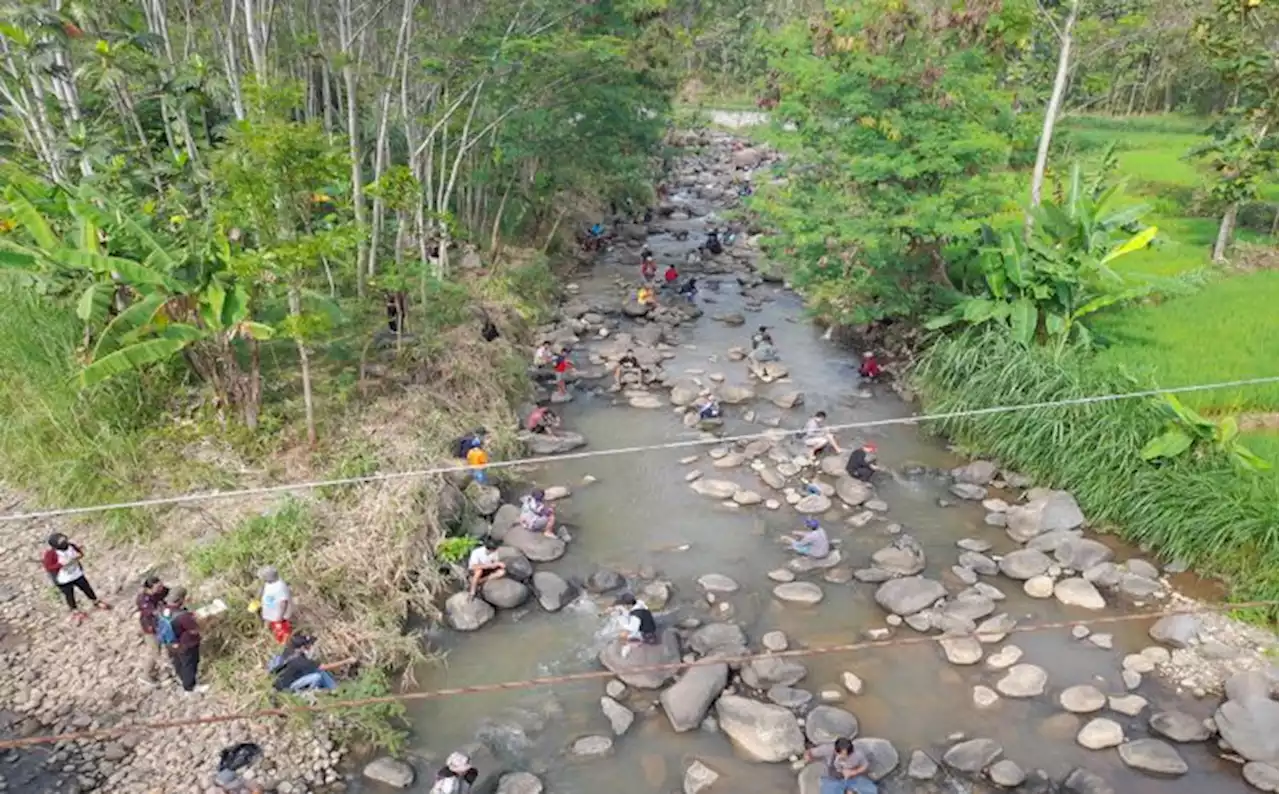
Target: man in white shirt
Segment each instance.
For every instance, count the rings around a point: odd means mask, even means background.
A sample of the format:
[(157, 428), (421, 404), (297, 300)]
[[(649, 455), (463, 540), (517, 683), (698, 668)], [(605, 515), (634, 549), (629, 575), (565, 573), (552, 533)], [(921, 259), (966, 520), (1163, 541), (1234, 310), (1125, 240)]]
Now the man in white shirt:
[(287, 584), (280, 576), (276, 567), (268, 565), (261, 569), (260, 577), (264, 583), (260, 597), (262, 619), (268, 626), (277, 642), (286, 644), (292, 634), (291, 620), (294, 606), (290, 589)]
[(469, 584), (469, 595), (474, 598), (480, 585), (486, 581), (505, 576), (505, 564), (500, 559), (497, 553), (498, 545), (493, 539), (487, 538), (484, 543), (471, 551), (468, 560)]
[(809, 448), (812, 456), (815, 460), (826, 450), (828, 446), (838, 454), (841, 450), (836, 442), (832, 433), (825, 425), (827, 414), (823, 411), (817, 411), (806, 423), (802, 432), (804, 444)]

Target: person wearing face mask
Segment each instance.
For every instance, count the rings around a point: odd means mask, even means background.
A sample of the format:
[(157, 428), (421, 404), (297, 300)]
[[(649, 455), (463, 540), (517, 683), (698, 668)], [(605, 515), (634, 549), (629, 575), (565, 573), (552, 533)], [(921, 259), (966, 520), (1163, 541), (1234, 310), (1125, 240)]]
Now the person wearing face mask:
[(54, 533), (48, 539), (49, 548), (45, 550), (42, 561), (44, 569), (63, 596), (70, 611), (71, 619), (77, 624), (82, 623), (88, 615), (79, 608), (75, 591), (78, 590), (91, 601), (95, 609), (106, 610), (112, 607), (99, 599), (86, 577), (82, 566), (83, 554), (81, 547), (70, 542), (67, 536), (61, 533)]

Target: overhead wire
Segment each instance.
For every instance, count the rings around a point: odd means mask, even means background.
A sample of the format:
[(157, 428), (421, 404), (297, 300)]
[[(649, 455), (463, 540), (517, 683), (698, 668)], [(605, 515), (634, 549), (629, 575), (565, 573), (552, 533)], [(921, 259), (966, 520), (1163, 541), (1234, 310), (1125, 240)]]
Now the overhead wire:
[[(756, 440), (797, 432), (771, 428), (762, 432), (720, 437), (687, 439), (661, 443), (537, 456), (490, 462), (481, 466), (462, 463), (452, 465), (322, 480), (304, 481), (221, 491), (202, 492), (76, 507), (67, 507), (0, 515), (0, 523), (75, 516), (119, 510), (160, 507), (189, 503), (231, 499), (444, 475), (486, 469), (510, 468), (560, 462)], [(833, 432), (897, 425), (907, 425), (1028, 410), (1080, 406), (1123, 400), (1280, 382), (1280, 377), (1272, 376), (1220, 382), (987, 407), (929, 414), (868, 420), (828, 425), (826, 429)]]
[[(123, 735), (302, 714), (349, 710), (370, 706), (438, 699), (502, 691), (522, 690), (615, 678), (618, 674), (609, 670), (588, 671), (467, 686), (352, 699), (331, 699), (308, 704), (297, 704), (232, 713), (170, 720), (140, 721), (99, 728), (0, 740), (0, 750), (73, 742), (101, 741)], [(802, 658), (855, 652), (870, 649), (892, 648), (936, 643), (962, 636), (984, 637), (986, 633), (975, 632), (965, 634), (949, 634), (892, 638), (761, 653), (728, 656), (711, 654), (701, 659), (630, 667), (622, 674), (633, 675), (676, 672), (698, 667), (721, 664), (745, 664), (764, 659)], [(1277, 606), (1280, 600), (1229, 603), (1119, 615), (1026, 624), (990, 634), (1016, 634), (1079, 626), (1102, 625), (1180, 615), (1192, 615)]]

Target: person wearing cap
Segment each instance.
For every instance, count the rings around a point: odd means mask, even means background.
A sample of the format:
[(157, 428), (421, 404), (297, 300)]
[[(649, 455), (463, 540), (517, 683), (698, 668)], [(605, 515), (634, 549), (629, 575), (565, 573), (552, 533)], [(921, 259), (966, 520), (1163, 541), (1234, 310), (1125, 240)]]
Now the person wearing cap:
[(291, 621), (294, 605), (289, 586), (280, 576), (276, 566), (268, 565), (259, 570), (259, 577), (264, 582), (259, 598), (261, 606), (261, 618), (266, 623), (277, 643), (286, 644), (293, 630)]
[(157, 621), (165, 621), (172, 630), (173, 642), (167, 646), (176, 675), (186, 693), (202, 692), (208, 690), (206, 685), (196, 686), (200, 657), (201, 634), (197, 620), (194, 614), (186, 608), (186, 589), (182, 587), (173, 587), (166, 595), (163, 608), (157, 615)]
[(273, 671), (274, 677), (273, 688), (278, 691), (300, 692), (311, 690), (332, 690), (337, 688), (337, 682), (331, 672), (356, 662), (354, 657), (332, 663), (322, 664), (316, 662), (312, 655), (315, 641), (314, 637), (299, 634), (291, 636), (288, 643), (288, 651), (281, 662), (275, 665)]
[(807, 518), (804, 523), (805, 529), (796, 531), (782, 538), (793, 552), (812, 558), (819, 559), (827, 557), (831, 551), (830, 541), (825, 531), (816, 518)]
[(868, 380), (875, 380), (881, 375), (882, 369), (875, 355), (872, 351), (865, 351), (862, 355), (862, 360), (859, 369), (859, 373), (862, 378)]
[(156, 614), (162, 607), (169, 590), (163, 583), (159, 576), (149, 575), (144, 580), (135, 601), (139, 616), (139, 621), (144, 644), (143, 668), (140, 681), (152, 686), (157, 680), (162, 648), (156, 636)]
[(110, 610), (110, 605), (100, 601), (86, 577), (82, 566), (83, 552), (81, 547), (71, 542), (65, 534), (55, 532), (47, 538), (48, 548), (44, 551), (42, 562), (44, 570), (61, 593), (69, 609), (72, 621), (77, 624), (82, 623), (88, 616), (78, 606), (75, 591), (78, 590), (93, 603), (94, 608), (100, 610)]
[(865, 482), (870, 482), (874, 473), (878, 468), (874, 463), (877, 450), (876, 446), (873, 442), (867, 441), (860, 447), (852, 450), (845, 468), (848, 475)]
[(520, 516), (519, 521), (524, 528), (530, 531), (539, 531), (548, 537), (556, 537), (555, 529), (555, 512), (545, 501), (545, 491), (539, 488), (533, 490), (521, 500)]
[(483, 543), (471, 551), (468, 560), (468, 566), (469, 595), (474, 599), (480, 586), (488, 580), (500, 578), (506, 575), (506, 567), (497, 554), (498, 542), (491, 538), (486, 538)]
[(474, 767), (469, 756), (462, 752), (453, 752), (446, 758), (445, 765), (438, 770), (430, 794), (468, 794), (477, 781), (479, 773)]

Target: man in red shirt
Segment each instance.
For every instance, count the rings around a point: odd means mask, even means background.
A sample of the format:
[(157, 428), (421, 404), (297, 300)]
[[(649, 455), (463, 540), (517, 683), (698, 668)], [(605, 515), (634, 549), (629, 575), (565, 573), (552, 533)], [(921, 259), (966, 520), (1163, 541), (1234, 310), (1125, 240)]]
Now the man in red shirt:
[(142, 588), (136, 599), (141, 631), (145, 643), (143, 667), (141, 680), (150, 685), (156, 682), (161, 651), (161, 647), (156, 636), (156, 616), (169, 592), (158, 576), (151, 575), (144, 580)]
[(674, 264), (669, 264), (664, 272), (664, 278), (665, 284), (669, 287), (673, 286), (678, 279), (679, 276)]
[(569, 351), (567, 347), (563, 347), (555, 358), (553, 363), (553, 367), (556, 374), (556, 389), (558, 394), (563, 395), (567, 393), (567, 374), (575, 368), (569, 357)]
[(873, 352), (867, 350), (863, 355), (859, 371), (862, 378), (870, 380), (875, 380), (881, 375), (882, 369), (877, 360)]

